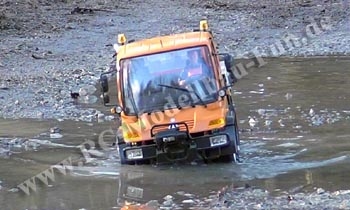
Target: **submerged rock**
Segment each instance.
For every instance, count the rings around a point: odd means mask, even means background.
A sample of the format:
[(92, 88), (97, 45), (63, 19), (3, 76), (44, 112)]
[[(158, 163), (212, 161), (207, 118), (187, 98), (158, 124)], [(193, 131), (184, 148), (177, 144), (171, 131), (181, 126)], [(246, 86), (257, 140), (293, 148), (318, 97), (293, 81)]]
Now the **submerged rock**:
[(58, 139), (63, 137), (63, 135), (59, 133), (51, 133), (50, 136), (51, 139)]

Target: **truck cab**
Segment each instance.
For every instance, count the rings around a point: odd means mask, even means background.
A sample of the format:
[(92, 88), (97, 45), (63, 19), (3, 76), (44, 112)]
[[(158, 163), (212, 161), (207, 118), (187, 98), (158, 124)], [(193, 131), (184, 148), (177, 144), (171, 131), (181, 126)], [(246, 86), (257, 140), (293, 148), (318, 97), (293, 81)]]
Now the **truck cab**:
[[(207, 160), (216, 159), (230, 161), (237, 161), (239, 157), (239, 136), (235, 108), (232, 96), (232, 87), (234, 80), (232, 71), (233, 67), (233, 57), (227, 54), (219, 54), (213, 35), (209, 30), (207, 20), (201, 20), (199, 29), (191, 32), (161, 36), (135, 41), (127, 41), (125, 34), (118, 34), (118, 43), (115, 47), (116, 53), (116, 63), (115, 70), (102, 74), (100, 79), (102, 94), (105, 106), (112, 106), (111, 111), (120, 118), (121, 123), (117, 133), (117, 146), (122, 164), (133, 164), (147, 161), (154, 162), (167, 162), (202, 159)], [(110, 103), (109, 99), (108, 74), (115, 73), (116, 79), (117, 101)]]

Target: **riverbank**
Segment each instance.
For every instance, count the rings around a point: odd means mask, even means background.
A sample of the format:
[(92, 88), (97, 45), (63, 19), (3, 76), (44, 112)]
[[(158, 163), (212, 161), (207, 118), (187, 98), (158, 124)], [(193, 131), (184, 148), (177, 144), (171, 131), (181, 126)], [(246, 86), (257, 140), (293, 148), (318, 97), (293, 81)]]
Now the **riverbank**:
[[(350, 10), (347, 1), (339, 1), (331, 3), (327, 1), (312, 1), (303, 4), (290, 1), (259, 1), (252, 3), (241, 1), (184, 1), (180, 2), (168, 1), (154, 1), (145, 3), (141, 1), (77, 1), (73, 2), (61, 1), (50, 2), (46, 1), (16, 2), (3, 0), (1, 4), (0, 19), (0, 47), (1, 51), (0, 60), (0, 116), (5, 118), (72, 119), (87, 121), (95, 120), (100, 110), (91, 109), (100, 98), (93, 88), (101, 72), (106, 71), (112, 59), (113, 51), (112, 47), (118, 33), (125, 33), (129, 39), (139, 39), (156, 35), (187, 31), (198, 27), (198, 21), (204, 17), (208, 20), (222, 52), (231, 52), (236, 59), (242, 58), (294, 56), (308, 57), (313, 56), (350, 55), (350, 41), (349, 24)], [(87, 94), (77, 103), (70, 97), (70, 91), (76, 92), (81, 91)]]

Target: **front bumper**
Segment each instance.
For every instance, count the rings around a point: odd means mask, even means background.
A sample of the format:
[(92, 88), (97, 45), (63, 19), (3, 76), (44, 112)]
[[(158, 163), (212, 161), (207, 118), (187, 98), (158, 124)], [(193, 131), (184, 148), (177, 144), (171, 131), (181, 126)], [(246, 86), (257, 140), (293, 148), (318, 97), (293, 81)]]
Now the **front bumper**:
[[(124, 156), (126, 157), (127, 161), (132, 161), (152, 159), (167, 159), (167, 161), (175, 161), (185, 159), (195, 159), (199, 154), (206, 159), (216, 158), (220, 156), (234, 153), (234, 143), (235, 139), (231, 139), (229, 135), (225, 133), (219, 133), (214, 135), (208, 135), (192, 138), (192, 137), (184, 139), (184, 137), (178, 138), (171, 142), (164, 142), (159, 140), (159, 137), (153, 144), (137, 146), (126, 146), (122, 148)], [(163, 138), (167, 140), (168, 136)], [(176, 147), (181, 149), (172, 149)], [(142, 155), (139, 155), (141, 151)], [(129, 155), (131, 154), (137, 154), (135, 155)]]

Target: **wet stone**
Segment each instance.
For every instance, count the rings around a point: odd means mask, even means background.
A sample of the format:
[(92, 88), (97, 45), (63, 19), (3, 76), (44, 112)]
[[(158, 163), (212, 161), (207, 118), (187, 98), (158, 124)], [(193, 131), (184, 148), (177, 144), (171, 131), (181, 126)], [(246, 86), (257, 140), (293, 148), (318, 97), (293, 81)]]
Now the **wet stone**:
[(182, 203), (185, 204), (191, 204), (195, 203), (195, 201), (191, 199), (185, 199), (187, 200), (183, 200)]
[(161, 204), (164, 206), (168, 207), (172, 206), (174, 202), (171, 200), (166, 200)]
[(60, 133), (61, 131), (61, 129), (57, 127), (54, 127), (50, 128), (50, 133), (53, 133), (51, 134), (56, 133)]
[(59, 133), (51, 133), (50, 136), (51, 139), (58, 139), (63, 137), (63, 135)]

